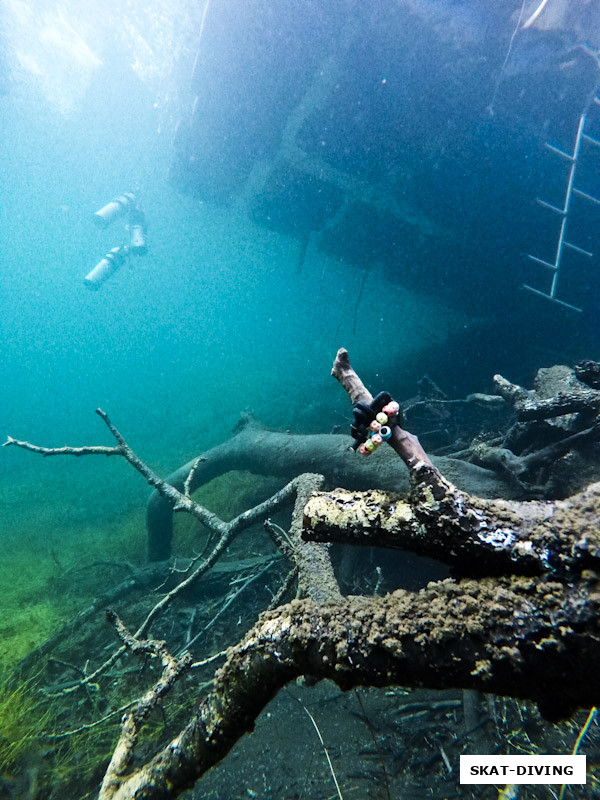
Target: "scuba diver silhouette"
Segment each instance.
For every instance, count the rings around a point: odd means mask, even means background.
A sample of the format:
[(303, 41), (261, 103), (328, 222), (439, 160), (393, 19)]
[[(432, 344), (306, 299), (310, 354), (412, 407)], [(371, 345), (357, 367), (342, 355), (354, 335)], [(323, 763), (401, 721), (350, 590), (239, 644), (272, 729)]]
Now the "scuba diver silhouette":
[(84, 283), (87, 288), (97, 290), (107, 280), (132, 256), (140, 256), (147, 253), (147, 229), (145, 213), (138, 207), (135, 193), (127, 192), (114, 198), (93, 215), (93, 219), (97, 226), (104, 229), (108, 228), (115, 220), (126, 216), (126, 224), (125, 228), (128, 235), (128, 243), (113, 247), (84, 278)]

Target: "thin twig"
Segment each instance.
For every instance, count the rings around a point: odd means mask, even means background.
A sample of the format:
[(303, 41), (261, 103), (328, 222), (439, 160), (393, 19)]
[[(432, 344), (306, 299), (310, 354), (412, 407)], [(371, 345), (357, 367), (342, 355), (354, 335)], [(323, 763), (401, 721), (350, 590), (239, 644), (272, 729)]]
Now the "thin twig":
[(190, 666), (190, 669), (198, 669), (209, 664), (218, 659), (224, 657), (228, 654), (228, 650), (223, 650), (204, 659), (200, 661), (193, 662)]
[(264, 526), (265, 530), (269, 535), (279, 550), (289, 559), (293, 561), (293, 556), (297, 549), (288, 534), (283, 528), (275, 523), (269, 518), (264, 521)]
[(340, 788), (333, 766), (328, 750), (315, 719), (304, 703), (291, 692), (287, 690), (289, 695), (301, 706), (310, 719), (316, 731), (328, 763), (329, 767), (336, 789), (339, 800), (343, 800), (343, 797)]
[(385, 789), (388, 800), (392, 800), (391, 795), (389, 781), (385, 764), (373, 726), (368, 716), (360, 693), (357, 688), (354, 693), (359, 703), (364, 720), (368, 728), (376, 750), (385, 781)]
[[(596, 707), (592, 707), (584, 724), (577, 737), (572, 752), (572, 756), (577, 754), (582, 741), (596, 718), (597, 709)], [(567, 785), (563, 784), (560, 791), (559, 800), (563, 800)]]
[(177, 654), (178, 657), (185, 652), (207, 631), (246, 588), (265, 573), (277, 559), (271, 559), (259, 572), (247, 578), (243, 584), (230, 596), (217, 613), (211, 618), (210, 622), (195, 635)]
[(72, 455), (77, 457), (87, 455), (92, 455), (97, 454), (109, 456), (117, 455), (124, 456), (123, 448), (119, 446), (92, 446), (74, 447), (66, 446), (55, 448), (51, 448), (38, 446), (26, 441), (18, 440), (8, 435), (7, 441), (3, 443), (3, 447), (14, 445), (20, 448), (39, 454), (45, 457), (63, 455)]
[(294, 567), (287, 575), (277, 592), (273, 597), (266, 610), (271, 610), (278, 607), (282, 602), (285, 595), (289, 590), (296, 579), (298, 574), (298, 568)]
[(137, 703), (137, 699), (124, 705), (119, 708), (108, 713), (101, 718), (91, 723), (84, 724), (77, 728), (72, 730), (57, 734), (51, 734), (47, 733), (43, 734), (45, 739), (54, 741), (63, 739), (83, 733), (98, 726), (103, 723), (109, 720), (115, 716), (122, 713)]
[(194, 462), (192, 467), (185, 481), (184, 486), (184, 495), (189, 498), (190, 496), (190, 487), (194, 476), (197, 470), (199, 465), (207, 460), (205, 457), (199, 456)]

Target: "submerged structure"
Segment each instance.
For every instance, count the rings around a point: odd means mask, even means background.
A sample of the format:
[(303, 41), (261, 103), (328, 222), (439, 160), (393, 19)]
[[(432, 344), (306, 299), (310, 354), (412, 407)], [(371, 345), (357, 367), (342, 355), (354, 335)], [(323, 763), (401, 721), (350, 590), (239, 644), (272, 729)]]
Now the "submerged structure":
[[(541, 260), (554, 248), (561, 222), (534, 205), (538, 195), (554, 203), (564, 177), (544, 146), (547, 141), (566, 152), (572, 152), (581, 115), (589, 108), (586, 135), (597, 138), (600, 128), (600, 109), (590, 108), (599, 82), (600, 10), (595, 2), (529, 4), (415, 0), (365, 6), (350, 0), (297, 6), (280, 12), (251, 0), (233, 20), (227, 15), (211, 16), (193, 68), (190, 109), (179, 125), (172, 175), (178, 187), (200, 199), (236, 203), (256, 222), (297, 239), (299, 269), (309, 248), (318, 247), (353, 263), (380, 263), (393, 283), (425, 285), (446, 296), (481, 287), (481, 304), (488, 310), (491, 296), (514, 305), (514, 294), (524, 282), (545, 293), (545, 275), (522, 255), (539, 247)], [(594, 264), (571, 249), (561, 268), (561, 299), (589, 311), (599, 297)], [(594, 251), (599, 206), (578, 210), (579, 249)], [(586, 192), (598, 173), (600, 157), (596, 152), (579, 165), (580, 190)]]

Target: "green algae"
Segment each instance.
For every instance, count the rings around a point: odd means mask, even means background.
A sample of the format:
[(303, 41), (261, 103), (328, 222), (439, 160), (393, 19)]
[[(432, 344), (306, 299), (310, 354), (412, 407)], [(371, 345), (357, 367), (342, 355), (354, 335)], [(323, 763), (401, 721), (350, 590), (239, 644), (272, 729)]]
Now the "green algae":
[(3, 673), (0, 677), (0, 774), (12, 771), (30, 751), (38, 749), (40, 736), (52, 719), (52, 713), (48, 708), (41, 710), (37, 694), (38, 676), (33, 676), (25, 681)]
[[(141, 561), (144, 553), (144, 535), (141, 514), (135, 512), (105, 526), (74, 526), (64, 529), (50, 541), (44, 530), (16, 527), (4, 536), (5, 552), (0, 562), (0, 584), (3, 588), (1, 601), (0, 630), (0, 668), (14, 665), (30, 651), (41, 644), (85, 606), (98, 591), (97, 581), (94, 577), (95, 564), (109, 561), (118, 562)], [(115, 584), (124, 574), (115, 572)]]

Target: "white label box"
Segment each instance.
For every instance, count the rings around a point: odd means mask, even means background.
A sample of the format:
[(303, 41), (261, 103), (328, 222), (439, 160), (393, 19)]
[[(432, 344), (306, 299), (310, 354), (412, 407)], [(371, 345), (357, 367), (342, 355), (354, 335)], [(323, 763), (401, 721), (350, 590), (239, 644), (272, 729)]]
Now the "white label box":
[(496, 756), (476, 755), (460, 755), (460, 784), (586, 784), (586, 755), (534, 755), (526, 756), (518, 755)]

